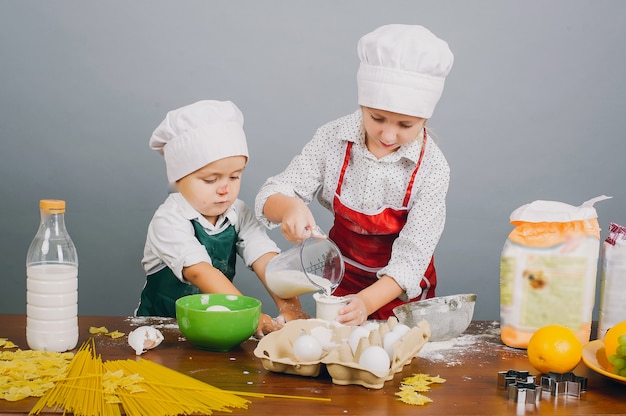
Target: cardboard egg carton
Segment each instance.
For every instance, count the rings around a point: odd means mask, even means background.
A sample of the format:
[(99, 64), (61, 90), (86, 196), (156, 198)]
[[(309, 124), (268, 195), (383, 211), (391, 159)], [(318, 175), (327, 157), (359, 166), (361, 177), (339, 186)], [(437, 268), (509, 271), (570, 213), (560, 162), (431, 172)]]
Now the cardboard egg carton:
[[(372, 326), (369, 336), (360, 338), (354, 353), (348, 341), (353, 330), (358, 327), (339, 325), (316, 319), (298, 320), (290, 321), (280, 330), (269, 334), (261, 339), (254, 351), (255, 356), (261, 360), (264, 368), (270, 371), (303, 376), (315, 377), (319, 375), (322, 367), (325, 366), (334, 383), (341, 385), (355, 384), (374, 389), (380, 388), (416, 356), (430, 337), (430, 327), (427, 321), (421, 321), (392, 345), (393, 354), (388, 371), (370, 371), (359, 364), (360, 355), (368, 347), (372, 345), (382, 346), (382, 338), (398, 324), (397, 318), (391, 317), (386, 321), (367, 324)], [(309, 362), (298, 361), (293, 354), (293, 342), (304, 333), (313, 335), (322, 342), (323, 352), (320, 360)]]

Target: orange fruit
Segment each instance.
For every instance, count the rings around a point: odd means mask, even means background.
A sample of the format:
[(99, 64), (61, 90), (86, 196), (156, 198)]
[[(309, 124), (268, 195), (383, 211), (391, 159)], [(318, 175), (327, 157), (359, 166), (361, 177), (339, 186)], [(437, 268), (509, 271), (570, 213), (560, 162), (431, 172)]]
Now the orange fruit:
[(540, 328), (533, 334), (529, 341), (527, 348), (527, 354), (530, 362), (533, 367), (543, 374), (546, 374), (550, 372), (565, 373), (572, 371), (579, 363), (582, 357), (582, 344), (573, 331), (567, 327), (560, 325), (549, 325)]
[(616, 350), (619, 345), (618, 340), (619, 336), (626, 334), (626, 320), (613, 326), (605, 333), (604, 339), (604, 344), (605, 352), (607, 359), (612, 355), (616, 354)]

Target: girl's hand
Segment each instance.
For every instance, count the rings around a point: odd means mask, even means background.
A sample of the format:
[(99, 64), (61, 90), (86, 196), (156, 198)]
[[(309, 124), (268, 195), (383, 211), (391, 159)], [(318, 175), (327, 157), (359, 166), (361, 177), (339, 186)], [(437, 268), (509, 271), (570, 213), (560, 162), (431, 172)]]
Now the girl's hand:
[(402, 294), (403, 290), (391, 276), (383, 275), (374, 283), (356, 294), (345, 296), (349, 299), (349, 303), (339, 311), (338, 322), (348, 325), (360, 325), (366, 321), (369, 315), (388, 303)]
[(281, 232), (286, 239), (291, 242), (297, 243), (312, 236), (317, 236), (324, 233), (319, 233), (312, 213), (305, 202), (298, 198), (285, 195), (280, 193), (277, 193), (270, 196), (266, 201), (263, 210), (264, 215), (272, 222), (281, 224)]
[(347, 305), (339, 311), (338, 317), (336, 318), (339, 323), (346, 325), (358, 326), (365, 322), (368, 318), (368, 314), (366, 304), (363, 298), (358, 294), (354, 295), (348, 295), (346, 296), (349, 300)]
[(285, 212), (281, 226), (281, 231), (286, 239), (291, 242), (297, 243), (306, 239), (312, 236), (315, 230), (319, 229), (316, 225), (313, 215), (307, 206), (303, 203), (295, 203), (290, 209)]
[(269, 315), (261, 313), (259, 323), (257, 329), (254, 335), (257, 339), (261, 339), (266, 335), (277, 330), (281, 329), (284, 325), (284, 319), (278, 319), (280, 318), (272, 319)]

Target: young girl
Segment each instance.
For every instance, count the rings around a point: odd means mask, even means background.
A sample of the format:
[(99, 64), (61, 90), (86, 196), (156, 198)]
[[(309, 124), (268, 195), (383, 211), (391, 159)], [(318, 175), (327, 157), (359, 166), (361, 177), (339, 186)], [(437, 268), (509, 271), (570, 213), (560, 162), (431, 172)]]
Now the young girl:
[[(231, 102), (212, 101), (204, 100), (169, 112), (163, 122), (156, 128), (150, 140), (150, 147), (165, 157), (168, 180), (178, 192), (170, 194), (164, 203), (158, 208), (149, 225), (142, 263), (147, 277), (136, 314), (175, 317), (175, 300), (186, 295), (196, 293), (217, 293), (242, 294), (232, 283), (235, 274), (236, 254), (240, 255), (247, 266), (253, 269), (265, 285), (265, 266), (280, 250), (268, 236), (265, 229), (256, 219), (251, 209), (238, 198), (242, 174), (249, 158), (241, 111)], [(285, 320), (306, 317), (297, 298), (283, 300), (269, 292), (281, 312), (281, 319), (273, 319), (262, 313), (256, 335), (262, 336), (281, 327)]]
[(334, 223), (329, 235), (342, 251), (346, 265), (346, 273), (334, 296), (350, 296), (350, 303), (340, 311), (339, 322), (357, 326), (367, 319), (385, 319), (391, 315), (394, 307), (405, 302), (434, 296), (436, 283), (433, 254), (443, 230), (445, 221), (445, 200), (449, 183), (449, 166), (440, 149), (428, 134), (426, 126), (442, 93), (445, 79), (453, 63), (453, 56), (447, 44), (422, 26), (400, 25), (386, 25), (360, 38), (358, 45), (360, 66), (357, 76), (359, 110), (321, 127), (310, 141), (282, 173), (268, 179), (257, 196), (255, 206), (257, 217), (270, 228), (282, 224), (281, 230), (286, 239), (295, 243), (309, 237), (315, 228), (315, 220), (307, 205), (316, 196), (322, 205), (334, 213)]

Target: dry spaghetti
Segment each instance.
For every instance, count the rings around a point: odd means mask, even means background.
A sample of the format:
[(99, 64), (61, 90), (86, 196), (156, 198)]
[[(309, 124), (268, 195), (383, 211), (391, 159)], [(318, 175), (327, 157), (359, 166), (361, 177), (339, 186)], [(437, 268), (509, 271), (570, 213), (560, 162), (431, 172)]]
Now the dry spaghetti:
[(106, 369), (112, 372), (121, 371), (125, 374), (138, 374), (144, 379), (138, 383), (144, 391), (129, 393), (117, 389), (116, 392), (127, 415), (187, 414), (197, 413), (204, 414), (210, 414), (214, 411), (229, 411), (229, 408), (247, 408), (249, 401), (227, 391), (222, 390), (193, 378), (150, 361), (144, 359), (137, 361), (128, 360), (122, 361), (110, 361), (104, 364)]
[(187, 414), (211, 414), (215, 411), (229, 412), (234, 408), (246, 409), (250, 401), (239, 396), (262, 397), (266, 396), (327, 401), (330, 399), (314, 397), (267, 395), (223, 390), (148, 360), (119, 360), (103, 362), (96, 354), (94, 341), (92, 339), (78, 350), (68, 368), (67, 376), (59, 380), (37, 403), (29, 414), (38, 416), (45, 408), (60, 409), (76, 416), (89, 415), (118, 416), (123, 412), (128, 416)]

